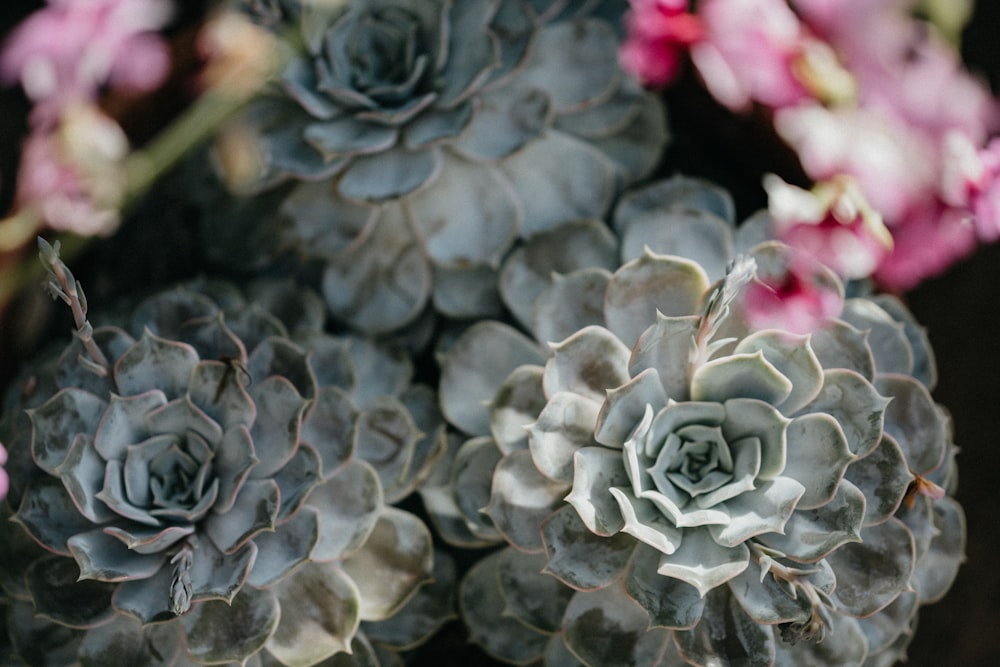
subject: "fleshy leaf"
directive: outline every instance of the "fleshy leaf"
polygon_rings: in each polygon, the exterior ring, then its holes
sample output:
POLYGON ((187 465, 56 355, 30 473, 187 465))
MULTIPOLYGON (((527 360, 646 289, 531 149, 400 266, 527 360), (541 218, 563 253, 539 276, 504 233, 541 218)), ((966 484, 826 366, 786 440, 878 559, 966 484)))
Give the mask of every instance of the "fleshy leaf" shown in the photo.
POLYGON ((336 471, 328 480, 314 488, 306 500, 307 504, 315 508, 320 516, 318 541, 313 551, 312 559, 316 561, 334 561, 356 550, 367 540, 384 506, 384 500, 377 474, 370 465, 362 461, 353 460, 336 471))
POLYGON ((878 611, 890 603, 909 586, 914 569, 914 543, 912 534, 902 522, 894 518, 884 523, 864 528, 861 532, 861 542, 843 545, 827 557, 837 576, 837 587, 833 595, 848 614, 862 618, 878 611))
POLYGON ((543 384, 547 396, 551 397, 562 391, 577 393, 598 403, 603 401, 607 389, 617 387, 628 381, 628 362, 630 351, 616 336, 606 329, 596 326, 589 326, 575 333, 559 343, 550 343, 552 354, 546 363, 543 384))
POLYGON ((819 412, 828 414, 834 417, 843 429, 851 453, 860 458, 864 456, 877 446, 881 438, 887 400, 881 396, 874 386, 857 373, 848 370, 834 369, 824 371, 824 384, 818 396, 801 411, 805 413, 819 412))
POLYGON ((919 593, 922 604, 932 604, 942 599, 951 587, 965 556, 966 538, 965 516, 961 506, 953 498, 945 497, 934 502, 932 506, 932 517, 936 532, 929 545, 927 550, 917 561, 912 583, 919 593))
POLYGON ((811 333, 810 344, 823 369, 843 369, 853 371, 870 381, 874 380, 875 370, 875 363, 867 343, 867 332, 860 331, 847 323, 839 320, 829 320, 825 326, 811 333))
POLYGON ((866 499, 865 516, 865 526, 881 523, 889 519, 899 507, 914 478, 910 472, 902 451, 891 436, 884 434, 879 445, 866 456, 852 463, 846 470, 845 478, 862 491, 866 499))
POLYGON ((187 649, 193 659, 203 664, 234 662, 242 663, 246 658, 260 650, 276 628, 281 614, 278 600, 272 591, 246 587, 228 604, 222 601, 210 600, 194 606, 181 620, 185 628, 187 649))
POLYGON ((161 624, 153 625, 144 628, 135 620, 125 615, 116 615, 110 622, 89 630, 84 637, 79 650, 80 664, 84 667, 99 667, 103 665, 147 665, 151 667, 164 667, 175 663, 177 654, 181 649, 181 641, 177 634, 178 628, 172 625, 161 624))
POLYGON ((169 400, 183 395, 186 391, 194 368, 199 359, 198 353, 190 345, 161 338, 148 331, 116 362, 114 372, 116 385, 121 394, 127 396, 142 393, 153 388, 161 390, 169 400))
POLYGON ((491 399, 506 376, 517 367, 527 364, 539 364, 544 358, 535 343, 512 327, 496 322, 485 321, 472 326, 451 346, 441 360, 441 375, 439 390, 442 410, 448 421, 470 435, 483 435, 489 433, 489 412, 483 405, 491 399))
POLYGON ((32 455, 37 465, 50 474, 55 474, 55 470, 65 459, 77 433, 92 434, 97 430, 99 421, 107 406, 106 402, 94 394, 72 388, 61 390, 40 407, 27 411, 32 424, 32 455))
POLYGON ((621 448, 642 419, 648 405, 654 413, 667 405, 667 396, 661 383, 661 378, 655 369, 649 368, 639 373, 624 385, 608 389, 606 398, 600 410, 594 435, 596 441, 610 448, 621 448))
POLYGON ((390 507, 386 509, 377 521, 367 541, 357 550, 340 562, 344 572, 354 580, 360 594, 359 615, 363 620, 384 620, 400 608, 415 592, 417 588, 430 580, 433 566, 433 550, 430 532, 419 518, 405 511, 390 507))
POLYGON ((538 471, 549 478, 558 482, 569 483, 573 480, 573 465, 574 453, 586 447, 595 446, 594 431, 600 405, 590 399, 571 392, 559 392, 551 396, 534 423, 527 427, 529 435, 529 448, 538 471))
POLYGON ((625 589, 629 596, 645 609, 649 616, 649 621, 651 626, 673 629, 683 629, 693 627, 701 617, 706 602, 696 588, 676 578, 663 576, 656 571, 663 553, 658 550, 644 545, 639 545, 634 552, 625 574, 625 589))
POLYGON ((246 481, 232 508, 224 513, 210 513, 204 522, 203 530, 222 553, 231 553, 254 535, 265 530, 273 530, 280 506, 280 493, 277 483, 272 480, 255 479, 246 481))
POLYGON ((300 568, 291 576, 276 584, 273 590, 281 609, 280 620, 266 644, 267 650, 285 665, 311 665, 337 654, 348 651, 359 625, 360 595, 353 580, 332 563, 309 563, 300 568))
POLYGON ((375 402, 359 414, 355 427, 355 456, 373 466, 380 478, 387 502, 392 503, 400 500, 399 490, 404 488, 415 447, 422 435, 406 407, 397 399, 386 396, 375 402))
POLYGON ((271 476, 283 467, 293 455, 299 439, 301 421, 307 405, 306 401, 288 380, 277 376, 273 376, 251 385, 250 392, 257 407, 257 418, 250 432, 253 441, 255 454, 260 463, 254 467, 252 476, 258 479, 271 476))
POLYGON ((653 369, 657 371, 667 397, 675 401, 687 401, 690 397, 690 354, 698 329, 700 320, 699 316, 669 317, 657 312, 655 323, 642 333, 633 349, 629 370, 632 375, 639 376, 644 369, 653 369))
POLYGON ((808 338, 782 331, 766 330, 753 333, 740 341, 733 352, 737 354, 762 351, 765 358, 785 377, 792 383, 792 391, 784 401, 776 405, 785 415, 791 415, 813 400, 819 392, 823 383, 822 367, 808 343, 808 338))
POLYGON ((640 257, 646 248, 660 255, 672 255, 692 260, 704 269, 709 281, 713 282, 723 278, 728 264, 734 255, 731 224, 708 211, 686 208, 664 208, 639 215, 631 219, 623 235, 622 256, 625 261, 640 257))
POLYGON ((573 507, 566 506, 553 512, 542 526, 542 537, 549 560, 545 571, 577 590, 593 590, 606 586, 621 574, 635 546, 635 540, 631 535, 621 534, 605 537, 592 533, 583 522, 573 507))
POLYGON ((649 627, 650 620, 644 609, 626 595, 620 586, 611 585, 599 590, 577 592, 567 606, 564 623, 565 641, 570 648, 585 664, 606 667, 628 667, 657 664, 670 640, 670 632, 664 628, 649 627))
POLYGON ((326 476, 350 458, 353 453, 354 439, 352 433, 355 423, 356 411, 346 393, 338 387, 324 386, 318 390, 316 398, 310 407, 302 424, 300 439, 314 446, 322 461, 321 473, 326 476))
POLYGON ((552 634, 560 632, 566 606, 574 591, 555 578, 543 572, 546 562, 545 554, 529 554, 513 549, 506 549, 499 552, 496 567, 499 584, 505 603, 504 615, 518 620, 529 627, 543 633, 552 634))
POLYGON ((497 464, 493 475, 490 502, 483 510, 490 518, 497 529, 513 545, 526 551, 537 552, 543 549, 539 527, 541 523, 556 508, 562 505, 569 484, 547 478, 539 472, 529 452, 522 450, 503 457, 497 464))
POLYGON ((793 388, 791 381, 769 362, 761 350, 753 353, 735 354, 710 361, 700 366, 694 371, 691 382, 691 399, 697 401, 723 402, 733 398, 752 398, 766 402, 777 407, 791 395, 793 388))
POLYGON ((574 333, 588 326, 600 326, 604 324, 603 304, 606 291, 611 275, 609 271, 601 268, 587 268, 574 271, 567 275, 554 275, 550 286, 538 295, 533 302, 532 316, 529 321, 530 329, 538 340, 547 341, 557 341, 566 339, 574 333))
POLYGON ((24 494, 17 512, 13 517, 37 542, 50 551, 65 556, 71 555, 67 542, 75 535, 93 529, 94 525, 78 512, 72 499, 58 480, 45 476, 33 481, 24 494))
POLYGON ((605 313, 608 326, 628 346, 634 345, 644 330, 656 321, 658 312, 671 318, 698 314, 702 299, 709 286, 708 279, 703 269, 692 261, 679 257, 656 255, 647 250, 641 257, 625 264, 615 272, 606 292, 605 313))
POLYGON ((533 422, 545 406, 546 400, 542 387, 543 367, 534 365, 517 367, 506 378, 490 401, 489 408, 490 432, 501 451, 505 454, 527 447, 527 426, 533 422))
POLYGON ((696 664, 710 664, 719 656, 726 656, 728 664, 737 664, 749 667, 762 667, 772 665, 775 655, 775 642, 772 627, 758 623, 748 616, 727 588, 719 588, 708 594, 705 611, 700 622, 692 630, 683 630, 675 632, 675 639, 683 657, 696 664))
POLYGON ((804 484, 805 492, 796 506, 800 509, 812 509, 827 502, 833 495, 849 464, 854 460, 840 425, 829 414, 813 413, 794 418, 789 425, 787 431, 786 464, 782 475, 804 484))
POLYGON ((853 298, 846 301, 841 318, 858 329, 867 332, 867 341, 872 353, 877 374, 894 373, 908 375, 913 371, 914 357, 902 323, 895 320, 871 299, 853 298))
POLYGON ((893 397, 885 411, 885 432, 892 436, 900 446, 912 471, 919 474, 925 474, 937 468, 943 460, 950 434, 950 418, 934 401, 926 387, 909 376, 882 374, 876 379, 876 387, 880 393, 893 397))
POLYGON ((148 578, 157 572, 165 561, 163 552, 146 554, 134 551, 121 541, 100 529, 96 529, 75 535, 68 540, 68 546, 80 568, 80 578, 111 582, 117 582, 148 578))
POLYGON ((615 487, 628 487, 631 483, 622 460, 622 452, 596 446, 580 449, 574 454, 574 462, 572 492, 565 498, 574 508, 589 530, 599 535, 610 536, 622 529, 625 523, 618 501, 611 491, 615 487))
POLYGON ((78 581, 79 570, 74 560, 58 556, 46 556, 32 563, 27 569, 24 576, 37 615, 74 628, 85 628, 102 624, 114 616, 110 603, 113 587, 110 583, 87 580, 78 581))
POLYGON ((502 552, 494 552, 477 561, 465 576, 459 587, 459 608, 471 641, 479 645, 490 655, 498 659, 516 664, 529 664, 542 656, 548 641, 548 635, 534 630, 515 618, 505 615, 505 602, 498 574, 498 567, 502 552))
POLYGON ((320 515, 313 507, 303 507, 286 521, 276 527, 275 531, 262 533, 255 538, 253 543, 257 548, 257 555, 247 580, 250 585, 259 588, 266 588, 279 580, 300 563, 307 562, 318 539, 320 515))
POLYGON ((736 547, 752 537, 772 533, 781 533, 785 527, 805 489, 801 483, 788 477, 780 476, 768 481, 758 481, 756 487, 724 502, 724 506, 731 518, 727 524, 714 524, 707 527, 713 538, 720 545, 726 547, 736 547))
POLYGON ((671 554, 662 556, 657 571, 662 575, 677 578, 694 586, 702 596, 746 570, 749 558, 749 552, 745 544, 741 544, 727 548, 717 544, 704 526, 685 529, 679 548, 671 554))

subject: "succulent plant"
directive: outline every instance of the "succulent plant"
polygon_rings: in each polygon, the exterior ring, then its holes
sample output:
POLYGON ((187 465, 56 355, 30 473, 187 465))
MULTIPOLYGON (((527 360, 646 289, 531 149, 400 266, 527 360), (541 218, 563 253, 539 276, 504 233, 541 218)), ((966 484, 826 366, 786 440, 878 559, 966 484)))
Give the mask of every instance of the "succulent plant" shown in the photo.
POLYGON ((392 664, 391 652, 417 644, 448 618, 452 569, 447 557, 434 555, 430 532, 418 517, 391 504, 413 491, 445 444, 431 389, 412 384, 408 358, 364 340, 323 333, 324 311, 320 296, 287 283, 262 282, 243 292, 231 284, 202 281, 155 294, 132 309, 128 325, 91 327, 83 293, 54 249, 42 242, 42 257, 50 272, 50 290, 72 307, 78 329, 75 339, 55 361, 35 367, 19 410, 4 415, 14 477, 9 502, 15 513, 3 529, 5 586, 9 599, 8 628, 14 648, 28 664, 131 664, 218 663, 312 665, 337 655, 340 664, 392 664), (61 640, 48 644, 37 639, 47 633, 61 640))
POLYGON ((462 583, 459 602, 473 638, 495 657, 513 663, 608 665, 741 664, 812 665, 891 664, 904 655, 919 606, 940 599, 954 579, 964 548, 964 517, 954 498, 955 472, 949 417, 929 395, 935 380, 934 360, 925 335, 901 302, 890 296, 845 296, 838 279, 828 269, 822 279, 838 290, 844 307, 809 336, 748 326, 739 300, 747 285, 791 266, 790 247, 759 238, 767 219, 755 218, 733 235, 732 204, 723 190, 695 180, 676 177, 625 195, 613 218, 620 241, 605 235, 605 248, 621 254, 616 266, 571 267, 553 276, 552 248, 593 247, 600 229, 581 221, 528 241, 504 266, 506 298, 534 337, 496 320, 475 324, 442 351, 440 393, 444 415, 459 432, 450 438, 451 460, 444 459, 421 492, 443 538, 464 546, 509 545, 476 564, 462 583))
MULTIPOLYGON (((609 18, 619 16, 623 3, 499 0, 441 1, 359 0, 324 9, 309 3, 256 3, 256 15, 284 35, 292 30, 302 42, 271 93, 252 106, 240 123, 260 152, 262 173, 253 191, 291 180, 297 183, 280 208, 277 238, 261 243, 265 252, 288 247, 323 266, 323 293, 335 316, 366 332, 384 333, 413 321, 430 302, 443 314, 465 317, 496 311, 495 272, 501 258, 515 241, 576 217, 603 217, 622 187, 651 173, 667 140, 663 105, 617 69, 619 35, 609 18)), ((260 217, 248 216, 241 224, 261 226, 260 217)), ((248 229, 241 238, 255 238, 259 230, 248 229)))

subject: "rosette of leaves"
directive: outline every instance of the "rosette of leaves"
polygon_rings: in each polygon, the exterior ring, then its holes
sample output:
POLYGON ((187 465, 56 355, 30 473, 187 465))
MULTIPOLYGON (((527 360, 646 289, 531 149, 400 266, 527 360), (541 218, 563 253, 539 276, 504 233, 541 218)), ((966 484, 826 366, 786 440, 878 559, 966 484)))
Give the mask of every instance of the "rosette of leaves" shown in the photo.
MULTIPOLYGON (((649 174, 656 165, 666 141, 665 113, 658 98, 642 90, 617 68, 618 28, 604 17, 621 15, 600 3, 526 2, 519 0, 468 0, 462 1, 357 0, 325 8, 309 3, 278 3, 256 13, 286 39, 290 31, 300 43, 274 90, 254 104, 240 123, 259 147, 262 172, 256 190, 291 180, 296 184, 279 209, 276 238, 261 242, 262 249, 292 248, 305 260, 321 264, 323 292, 333 315, 366 332, 387 332, 411 322, 432 300, 435 310, 451 316, 477 316, 496 309, 495 272, 502 257, 515 241, 574 218, 603 216, 623 187, 649 174)), ((244 240, 258 237, 258 229, 239 235, 244 240)), ((261 224, 249 215, 243 225, 261 224)))
POLYGON ((284 283, 261 283, 244 294, 232 284, 203 282, 155 294, 133 308, 128 325, 91 327, 79 286, 50 246, 42 245, 53 293, 72 306, 78 330, 74 340, 53 362, 36 366, 20 412, 5 417, 18 483, 8 499, 15 513, 3 530, 5 587, 10 598, 8 628, 15 651, 29 664, 261 664, 314 665, 337 655, 338 664, 395 664, 394 651, 416 645, 449 617, 451 566, 446 556, 435 558, 430 533, 419 518, 390 504, 412 491, 443 446, 443 433, 429 388, 411 384, 407 359, 360 339, 323 334, 324 310, 319 296, 284 283))
MULTIPOLYGON (((500 660, 520 664, 541 660, 545 665, 891 664, 904 656, 919 606, 944 596, 956 573, 964 548, 964 517, 954 498, 954 453, 948 416, 930 397, 936 371, 925 334, 897 299, 883 296, 845 298, 841 314, 810 335, 751 329, 741 314, 738 297, 749 281, 780 275, 790 264, 790 248, 772 241, 754 244, 734 262, 731 253, 757 237, 760 220, 734 237, 731 202, 722 190, 690 179, 671 179, 625 196, 615 214, 620 241, 605 235, 606 247, 621 253, 618 267, 570 267, 552 277, 552 248, 595 247, 578 236, 602 234, 590 224, 578 223, 528 241, 522 254, 512 255, 502 274, 519 289, 503 290, 534 336, 494 320, 476 324, 442 351, 441 402, 446 417, 457 429, 450 463, 439 466, 421 493, 444 539, 464 546, 509 545, 475 565, 460 587, 460 607, 473 639, 500 660)), ((844 294, 836 276, 827 270, 821 279, 844 294)))

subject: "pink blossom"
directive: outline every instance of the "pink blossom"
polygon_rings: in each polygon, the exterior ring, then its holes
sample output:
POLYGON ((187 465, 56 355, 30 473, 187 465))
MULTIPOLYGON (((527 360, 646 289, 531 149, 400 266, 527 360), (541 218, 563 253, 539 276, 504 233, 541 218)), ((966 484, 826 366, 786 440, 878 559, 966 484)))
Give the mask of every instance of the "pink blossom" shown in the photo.
POLYGON ((786 183, 776 176, 767 174, 763 182, 769 198, 768 208, 777 237, 794 248, 808 253, 846 279, 856 279, 870 276, 891 249, 893 240, 880 215, 869 206, 853 178, 841 176, 819 183, 810 192, 786 183))
POLYGON ((901 226, 892 229, 894 240, 893 249, 883 260, 873 276, 882 287, 899 291, 911 289, 925 279, 941 273, 955 262, 968 256, 977 246, 976 230, 968 210, 950 206, 935 198, 924 202, 922 207, 912 209, 901 226))
POLYGON ((746 286, 741 301, 742 316, 753 329, 778 329, 798 334, 806 334, 821 328, 829 318, 839 315, 844 306, 843 294, 827 268, 803 254, 793 254, 783 271, 772 273, 759 273, 757 278, 746 286))
POLYGON ((0 75, 8 82, 19 81, 28 95, 36 104, 36 122, 51 123, 65 105, 74 100, 92 99, 104 84, 149 91, 161 83, 169 68, 169 54, 164 40, 154 32, 165 24, 171 13, 170 0, 49 0, 48 5, 31 15, 14 30, 5 44, 0 59, 0 75))
POLYGON ((70 108, 61 123, 53 131, 38 131, 28 136, 23 145, 17 181, 16 202, 19 207, 33 209, 47 227, 84 235, 108 234, 116 227, 125 184, 120 168, 121 161, 128 152, 128 143, 120 127, 93 106, 78 105, 70 108))
POLYGON ((691 57, 708 89, 718 101, 733 110, 746 110, 753 101, 775 108, 785 107, 807 99, 840 99, 853 94, 853 80, 840 66, 830 48, 810 34, 783 0, 707 0, 699 5, 698 14, 704 24, 706 37, 691 47, 691 57))
POLYGON ((631 8, 625 17, 627 37, 618 55, 622 69, 637 78, 644 86, 658 87, 670 83, 679 75, 688 47, 702 38, 703 31, 700 19, 687 11, 688 0, 631 0, 631 8))
POLYGON ((3 467, 6 463, 7 459, 7 453, 1 442, 0 444, 0 500, 2 500, 6 497, 9 486, 9 479, 7 474, 3 467))
POLYGON ((977 150, 969 138, 959 132, 952 132, 945 138, 941 188, 943 201, 948 205, 967 209, 971 215, 978 239, 983 242, 992 242, 1000 238, 1000 139, 993 139, 985 148, 977 150))

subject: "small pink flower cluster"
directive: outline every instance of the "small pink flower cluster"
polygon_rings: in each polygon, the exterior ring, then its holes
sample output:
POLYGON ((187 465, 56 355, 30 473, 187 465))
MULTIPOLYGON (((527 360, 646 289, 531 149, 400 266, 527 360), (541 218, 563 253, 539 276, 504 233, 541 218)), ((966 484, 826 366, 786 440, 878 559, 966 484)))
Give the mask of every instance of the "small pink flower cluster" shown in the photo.
POLYGON ((121 194, 108 186, 121 180, 110 173, 128 150, 127 141, 118 125, 99 110, 95 102, 106 86, 146 92, 162 84, 170 68, 168 45, 156 31, 165 25, 173 11, 169 0, 47 0, 49 4, 32 14, 11 33, 0 54, 0 76, 7 83, 19 82, 34 105, 30 118, 31 133, 24 146, 18 177, 17 207, 33 209, 47 227, 89 235, 109 232, 115 227, 121 194))
MULTIPOLYGON (((686 52, 707 89, 722 104, 737 112, 755 105, 770 110, 778 134, 796 151, 806 172, 825 192, 851 182, 849 199, 862 210, 872 209, 881 220, 876 225, 867 213, 866 222, 816 216, 816 202, 790 208, 780 195, 781 213, 772 210, 777 234, 794 246, 800 246, 848 278, 872 276, 883 288, 908 289, 969 254, 980 243, 1000 239, 1000 140, 989 139, 1000 127, 1000 105, 985 86, 965 70, 954 48, 936 33, 932 25, 913 17, 914 0, 701 0, 691 12, 685 2, 633 0, 621 65, 646 85, 662 86, 678 75, 686 52), (667 61, 656 78, 656 57, 667 61), (681 21, 683 30, 670 25, 681 21)), ((768 189, 774 205, 776 185, 768 189)))

